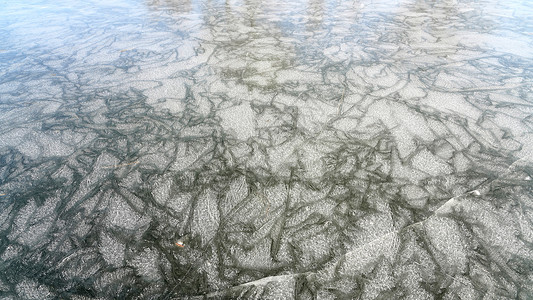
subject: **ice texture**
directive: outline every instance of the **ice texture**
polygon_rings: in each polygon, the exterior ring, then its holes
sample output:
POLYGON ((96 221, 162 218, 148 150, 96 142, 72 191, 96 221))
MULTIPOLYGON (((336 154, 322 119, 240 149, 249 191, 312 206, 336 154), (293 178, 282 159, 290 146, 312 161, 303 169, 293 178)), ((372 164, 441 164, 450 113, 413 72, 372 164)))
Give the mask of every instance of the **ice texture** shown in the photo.
POLYGON ((335 1, 205 1, 173 0, 64 2, 39 0, 3 2, 0 9, 0 299, 517 299, 533 299, 533 117, 531 18, 533 7, 528 1, 393 1, 375 0, 335 1))

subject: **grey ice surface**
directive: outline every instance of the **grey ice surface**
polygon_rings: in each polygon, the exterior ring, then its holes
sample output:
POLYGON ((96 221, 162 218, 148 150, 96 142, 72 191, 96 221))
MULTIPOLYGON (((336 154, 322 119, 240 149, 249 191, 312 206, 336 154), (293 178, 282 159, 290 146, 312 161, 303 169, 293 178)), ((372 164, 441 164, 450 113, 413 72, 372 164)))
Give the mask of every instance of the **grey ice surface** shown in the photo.
POLYGON ((90 0, 82 1, 53 0, 0 1, 0 299, 533 299, 533 2, 485 0, 294 0, 90 0))

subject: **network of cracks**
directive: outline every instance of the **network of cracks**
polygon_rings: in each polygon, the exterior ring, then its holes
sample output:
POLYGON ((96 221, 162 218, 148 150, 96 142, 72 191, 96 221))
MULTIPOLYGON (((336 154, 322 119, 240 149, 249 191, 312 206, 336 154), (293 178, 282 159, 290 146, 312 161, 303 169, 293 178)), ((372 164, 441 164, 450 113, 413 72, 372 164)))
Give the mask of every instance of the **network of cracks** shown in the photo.
POLYGON ((490 1, 269 1, 182 1, 79 3, 67 7, 43 1, 9 5, 0 14, 0 72, 0 294, 5 299, 527 299, 533 298, 533 146, 532 41, 526 25, 532 4, 503 4, 490 1))

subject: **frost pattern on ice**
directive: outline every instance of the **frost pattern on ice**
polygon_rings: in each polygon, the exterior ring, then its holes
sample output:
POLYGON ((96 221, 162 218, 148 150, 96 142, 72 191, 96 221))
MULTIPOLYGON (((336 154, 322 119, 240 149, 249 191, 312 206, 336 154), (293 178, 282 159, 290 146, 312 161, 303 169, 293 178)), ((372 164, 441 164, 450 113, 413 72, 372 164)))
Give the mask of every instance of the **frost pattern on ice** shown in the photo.
POLYGON ((38 0, 30 3, 6 2, 0 10, 0 248, 0 294, 7 299, 203 298, 280 299, 457 299, 533 299, 533 194, 532 47, 526 21, 533 13, 531 3, 455 1, 343 1, 332 3, 317 1, 92 1, 64 6, 49 0, 38 0))

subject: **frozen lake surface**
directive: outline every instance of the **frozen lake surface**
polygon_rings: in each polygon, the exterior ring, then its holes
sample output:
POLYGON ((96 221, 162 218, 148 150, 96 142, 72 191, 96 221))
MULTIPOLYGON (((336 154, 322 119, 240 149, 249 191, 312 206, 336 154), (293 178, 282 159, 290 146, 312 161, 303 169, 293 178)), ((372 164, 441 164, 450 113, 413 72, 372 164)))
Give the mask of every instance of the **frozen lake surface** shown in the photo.
POLYGON ((476 299, 533 299, 533 1, 407 0, 389 1, 251 0, 5 1, 0 2, 0 299, 476 299))

